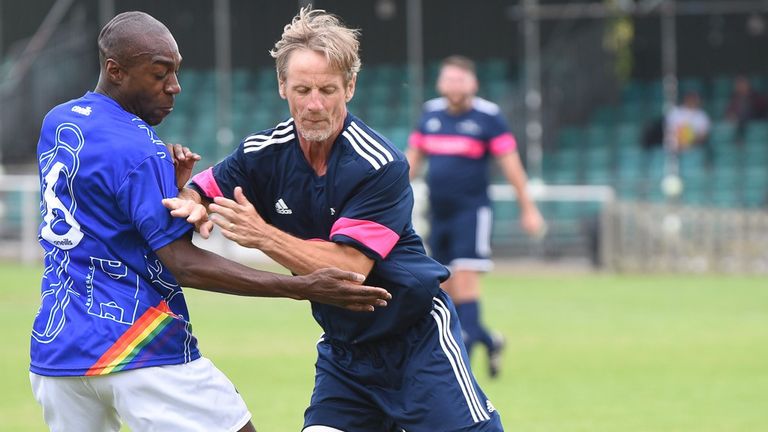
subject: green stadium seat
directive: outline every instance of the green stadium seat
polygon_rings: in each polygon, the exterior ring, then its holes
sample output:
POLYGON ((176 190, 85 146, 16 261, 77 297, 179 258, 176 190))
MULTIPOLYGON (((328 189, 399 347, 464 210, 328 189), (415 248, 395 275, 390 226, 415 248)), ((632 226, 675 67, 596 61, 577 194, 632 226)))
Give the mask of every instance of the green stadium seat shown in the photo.
POLYGON ((735 128, 732 123, 725 121, 717 121, 712 124, 709 140, 713 147, 724 146, 728 146, 732 145, 735 139, 735 128))
POLYGON ((655 80, 646 84, 645 102, 650 106, 657 106, 661 107, 663 105, 664 97, 664 91, 662 83, 660 80, 655 80))
POLYGON ((742 148, 744 167, 745 169, 756 168, 764 168, 768 166, 768 142, 749 141, 744 143, 742 148))
POLYGON ((578 174, 576 170, 569 168, 559 170, 548 173, 545 172, 544 177, 545 182, 549 184, 572 185, 578 183, 578 174))
POLYGON ((509 91, 509 87, 506 81, 499 80, 497 81, 488 81, 482 84, 479 89, 478 96, 494 101, 505 100, 509 91))
POLYGON ((764 75, 760 74, 756 74, 749 77, 752 88, 759 92, 765 92, 768 88, 768 79, 764 75))
POLYGON ((398 148, 403 151, 407 148, 408 138, 411 132, 409 128, 403 127, 394 127, 389 129, 388 135, 386 137, 398 148))
POLYGON ((494 58, 479 62, 478 67, 478 77, 482 80, 506 80, 508 77, 508 62, 504 59, 494 58))
POLYGON ((371 126, 375 129, 386 128, 390 126, 391 109, 385 105, 373 104, 368 106, 367 116, 366 119, 367 124, 371 126))
POLYGON ((234 93, 246 91, 246 92, 250 90, 255 82, 255 77, 249 69, 238 68, 233 70, 232 74, 233 92, 234 93))
POLYGON ((631 123, 642 122, 642 119, 645 118, 644 111, 644 103, 639 99, 635 99, 628 101, 624 101, 617 109, 618 122, 631 123))
POLYGON ((764 187, 746 187, 742 190, 743 198, 743 203, 745 207, 750 208, 762 208, 768 206, 768 189, 764 187))
POLYGON ((684 172, 690 171, 691 172, 699 172, 706 169, 706 160, 707 158, 705 149, 701 146, 697 146, 689 149, 679 154, 678 160, 680 169, 684 172))
POLYGON ((640 150, 641 127, 638 123, 632 122, 625 122, 627 123, 622 123, 616 126, 615 131, 615 140, 617 152, 620 152, 625 149, 633 149, 640 150))
POLYGON ((724 118, 725 114, 729 101, 727 98, 710 98, 705 104, 705 108, 709 115, 713 118, 724 118))
POLYGON ((726 100, 729 98, 732 91, 733 85, 733 79, 729 76, 721 76, 713 79, 711 83, 710 90, 710 95, 712 99, 726 100))
POLYGON ((584 139, 583 132, 581 128, 573 127, 566 127, 561 129, 558 141, 558 150, 578 148, 582 146, 584 139))
POLYGON ((275 91, 278 87, 277 77, 275 69, 270 67, 265 67, 258 70, 256 74, 255 81, 255 90, 259 93, 264 92, 275 91))
POLYGON ((748 123, 745 131, 744 140, 747 143, 759 145, 763 145, 768 147, 768 121, 754 121, 749 123, 748 123))
POLYGON ((590 123, 597 125, 606 126, 612 125, 616 122, 617 118, 617 111, 616 107, 612 106, 601 106, 596 109, 591 116, 590 123))
POLYGON ((636 80, 632 80, 623 85, 621 92, 621 100, 625 103, 632 101, 638 101, 642 100, 644 91, 644 85, 640 82, 636 80))
POLYGON ((613 183, 613 177, 612 173, 609 169, 603 168, 590 168, 585 171, 584 175, 584 179, 585 183, 595 185, 607 185, 613 183))
POLYGON ((704 83, 702 79, 695 77, 688 77, 679 80, 678 85, 678 92, 681 96, 689 92, 695 92, 700 95, 702 99, 707 99, 707 94, 706 89, 704 83))
POLYGON ((711 191, 711 202, 714 206, 722 208, 732 208, 742 206, 742 200, 739 191, 734 188, 727 189, 725 188, 716 188, 711 191))

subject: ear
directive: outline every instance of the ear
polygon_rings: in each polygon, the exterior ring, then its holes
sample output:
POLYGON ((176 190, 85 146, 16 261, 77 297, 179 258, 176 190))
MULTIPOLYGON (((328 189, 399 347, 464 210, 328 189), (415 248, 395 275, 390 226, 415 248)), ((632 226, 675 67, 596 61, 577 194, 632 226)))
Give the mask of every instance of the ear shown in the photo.
POLYGON ((355 74, 352 78, 347 84, 346 89, 346 102, 349 102, 353 97, 355 92, 356 86, 356 82, 357 74, 355 74))
POLYGON ((104 68, 108 79, 110 82, 116 85, 120 85, 124 79, 124 75, 122 67, 113 59, 110 58, 106 60, 104 68))
POLYGON ((285 85, 286 85, 285 81, 281 80, 278 77, 278 86, 279 94, 282 99, 286 99, 287 98, 286 96, 285 85))

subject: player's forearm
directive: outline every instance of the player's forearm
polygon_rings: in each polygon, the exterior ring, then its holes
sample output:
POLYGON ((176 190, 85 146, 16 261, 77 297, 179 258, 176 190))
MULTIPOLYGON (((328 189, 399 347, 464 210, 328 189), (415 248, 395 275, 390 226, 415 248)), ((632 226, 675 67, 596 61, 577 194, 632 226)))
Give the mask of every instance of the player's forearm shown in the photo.
POLYGON ((517 153, 511 153, 500 157, 499 162, 505 177, 515 190, 516 195, 519 207, 524 211, 530 209, 535 208, 535 204, 530 195, 527 188, 527 176, 517 153))
POLYGON ((409 148, 406 153, 407 160, 409 164, 409 180, 412 180, 419 175, 421 168, 423 157, 421 151, 409 148))
POLYGON ((294 273, 302 275, 310 273, 321 268, 330 267, 335 267, 343 270, 356 272, 367 276, 374 265, 372 260, 353 248, 326 241, 315 241, 303 240, 269 226, 269 232, 260 248, 268 256, 294 273))
POLYGON ((204 290, 243 296, 274 297, 283 297, 297 299, 302 299, 301 290, 302 281, 289 276, 260 271, 229 260, 213 253, 196 247, 188 240, 181 239, 157 251, 158 256, 165 265, 169 268, 176 278, 180 285, 204 290))

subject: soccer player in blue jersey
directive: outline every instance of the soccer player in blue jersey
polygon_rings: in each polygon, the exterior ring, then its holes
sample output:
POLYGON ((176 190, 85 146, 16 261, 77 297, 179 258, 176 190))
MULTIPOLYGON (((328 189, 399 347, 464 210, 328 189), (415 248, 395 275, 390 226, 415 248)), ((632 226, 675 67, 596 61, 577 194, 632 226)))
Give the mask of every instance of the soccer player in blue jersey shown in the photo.
POLYGON ((249 411, 230 381, 198 351, 181 285, 239 295, 281 297, 325 302, 357 311, 371 310, 390 296, 383 289, 358 286, 364 276, 331 268, 301 278, 256 271, 191 245, 191 225, 168 214, 161 199, 177 196, 178 181, 186 182, 197 155, 180 146, 173 148, 181 175, 177 181, 172 156, 152 128, 171 112, 180 87, 177 76, 181 60, 177 45, 167 28, 148 14, 127 11, 111 20, 99 34, 100 76, 95 91, 51 109, 43 122, 38 148, 41 191, 40 243, 44 250, 44 271, 41 287, 41 304, 32 329, 30 378, 35 398, 42 405, 45 420, 52 431, 104 432, 120 430, 121 419, 134 431, 253 431, 249 411))
POLYGON ((259 249, 298 275, 331 265, 367 275, 366 283, 386 288, 393 295, 388 307, 367 315, 313 302, 312 314, 325 332, 317 346, 315 387, 304 420, 304 432, 339 431, 393 431, 424 432, 447 431, 502 431, 499 414, 480 389, 470 369, 454 307, 439 285, 449 276, 446 268, 428 257, 410 222, 413 200, 405 156, 384 137, 347 111, 346 104, 354 95, 357 74, 360 68, 358 32, 343 26, 338 18, 321 10, 302 9, 287 27, 271 52, 276 61, 280 95, 287 100, 292 117, 272 128, 248 136, 229 157, 194 177, 192 187, 166 203, 174 216, 187 217, 199 227, 210 226, 204 205, 225 236, 245 246, 259 249))
POLYGON ((498 161, 503 173, 515 190, 521 213, 521 225, 526 232, 536 235, 544 229, 544 221, 526 189, 526 175, 516 150, 516 143, 495 103, 476 97, 478 86, 474 64, 470 59, 460 56, 450 56, 442 62, 436 89, 443 96, 426 102, 418 128, 410 135, 407 153, 412 180, 419 172, 424 159, 428 159, 429 167, 426 179, 429 190, 430 216, 430 252, 435 259, 451 268, 452 277, 442 285, 455 302, 463 330, 466 347, 470 354, 475 343, 484 344, 488 351, 490 377, 498 376, 504 340, 500 334, 490 332, 482 325, 480 317, 480 273, 491 270, 490 245, 492 214, 487 190, 489 185, 489 161, 492 157, 498 161))

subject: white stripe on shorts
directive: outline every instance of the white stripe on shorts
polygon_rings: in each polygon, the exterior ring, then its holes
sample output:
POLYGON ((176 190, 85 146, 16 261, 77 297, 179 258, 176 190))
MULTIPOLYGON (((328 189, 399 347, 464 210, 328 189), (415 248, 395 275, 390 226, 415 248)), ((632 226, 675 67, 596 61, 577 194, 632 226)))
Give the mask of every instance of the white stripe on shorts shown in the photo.
POLYGON ((467 403, 470 413, 475 423, 490 420, 489 416, 483 408, 475 389, 471 375, 469 373, 463 358, 458 344, 450 331, 450 311, 446 305, 438 298, 433 298, 433 309, 431 313, 437 324, 439 333, 438 337, 442 348, 448 359, 467 403))
POLYGON ((490 241, 491 237, 492 219, 492 209, 488 206, 483 206, 478 208, 476 218, 476 244, 475 246, 476 252, 479 257, 490 257, 491 253, 490 241))

